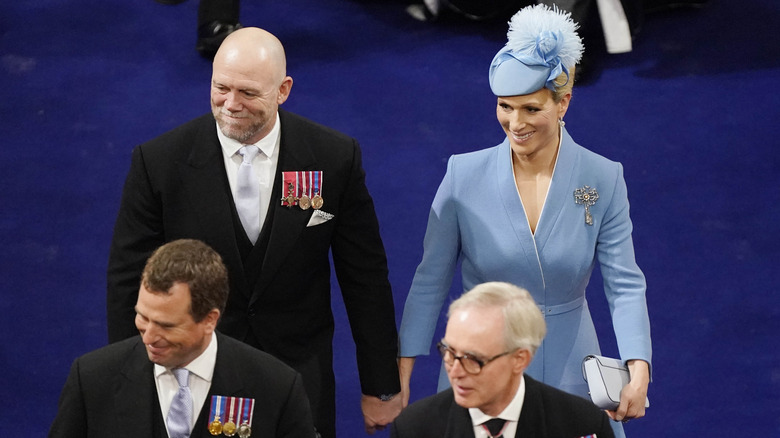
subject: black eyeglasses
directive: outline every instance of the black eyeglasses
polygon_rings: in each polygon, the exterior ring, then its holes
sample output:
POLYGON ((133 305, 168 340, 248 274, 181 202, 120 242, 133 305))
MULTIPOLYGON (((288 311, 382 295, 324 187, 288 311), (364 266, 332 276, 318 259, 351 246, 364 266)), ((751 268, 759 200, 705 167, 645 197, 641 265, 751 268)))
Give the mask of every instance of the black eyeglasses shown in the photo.
POLYGON ((455 353, 451 348, 443 342, 438 342, 437 347, 446 366, 452 366, 456 359, 460 361, 461 365, 466 372, 470 374, 478 374, 489 363, 501 357, 509 354, 516 350, 510 350, 499 354, 488 359, 480 359, 468 353, 458 356, 455 353))

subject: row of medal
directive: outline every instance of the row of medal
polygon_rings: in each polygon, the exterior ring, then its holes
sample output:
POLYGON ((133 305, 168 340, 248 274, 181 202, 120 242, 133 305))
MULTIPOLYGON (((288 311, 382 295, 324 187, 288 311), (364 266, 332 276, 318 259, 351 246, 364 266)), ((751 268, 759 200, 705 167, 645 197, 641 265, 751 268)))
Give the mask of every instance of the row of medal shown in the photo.
POLYGON ((211 420, 208 425, 208 429, 211 434, 215 436, 222 434, 226 436, 231 437, 237 434, 241 438, 248 438, 251 434, 251 427, 255 400, 250 398, 220 396, 214 395, 211 400, 210 416, 211 420))
POLYGON ((297 205, 303 210, 307 210, 310 208, 317 210, 321 209, 324 203, 323 199, 321 195, 322 191, 323 171, 289 171, 287 172, 282 172, 283 180, 283 195, 280 205, 290 207, 297 205))

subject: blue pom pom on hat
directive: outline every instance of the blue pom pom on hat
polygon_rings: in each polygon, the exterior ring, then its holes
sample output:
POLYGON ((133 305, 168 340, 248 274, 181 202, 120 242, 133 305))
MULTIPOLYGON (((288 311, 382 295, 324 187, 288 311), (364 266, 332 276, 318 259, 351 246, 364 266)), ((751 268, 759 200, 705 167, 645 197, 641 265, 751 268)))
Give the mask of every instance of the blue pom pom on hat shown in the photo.
POLYGON ((580 60, 584 49, 581 39, 576 31, 578 26, 571 18, 568 12, 561 11, 556 7, 550 8, 545 5, 538 4, 523 8, 512 17, 509 23, 508 42, 494 57, 490 67, 489 80, 491 89, 496 96, 513 96, 533 93, 545 87, 553 91, 555 90, 554 80, 563 72, 568 76, 571 68, 580 60))

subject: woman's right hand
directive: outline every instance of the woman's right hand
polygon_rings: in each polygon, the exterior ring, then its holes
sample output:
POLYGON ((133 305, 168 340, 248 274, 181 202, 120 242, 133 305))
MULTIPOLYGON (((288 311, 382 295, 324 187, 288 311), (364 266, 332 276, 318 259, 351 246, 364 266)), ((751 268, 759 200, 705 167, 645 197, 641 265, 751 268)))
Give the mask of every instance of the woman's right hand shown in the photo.
POLYGON ((408 404, 410 396, 410 380, 416 357, 399 357, 398 362, 399 374, 401 387, 402 407, 405 408, 408 404))
POLYGON ((645 413, 645 405, 650 377, 649 367, 648 363, 643 360, 628 360, 627 364, 629 368, 630 378, 630 382, 622 388, 620 395, 620 403, 618 407, 615 411, 606 411, 610 418, 616 421, 628 422, 631 419, 644 417, 645 413))

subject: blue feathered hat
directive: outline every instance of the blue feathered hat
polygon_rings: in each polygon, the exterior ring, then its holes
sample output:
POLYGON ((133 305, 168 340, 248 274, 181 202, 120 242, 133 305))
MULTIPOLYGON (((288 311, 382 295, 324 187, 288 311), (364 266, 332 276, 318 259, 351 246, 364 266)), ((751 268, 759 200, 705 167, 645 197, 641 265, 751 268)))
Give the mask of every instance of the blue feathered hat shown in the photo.
POLYGON ((566 73, 570 81, 569 70, 580 61, 584 47, 581 39, 577 33, 578 24, 573 21, 569 13, 558 9, 556 5, 550 8, 545 5, 538 4, 523 8, 514 15, 509 22, 509 29, 507 34, 508 42, 495 56, 490 66, 489 81, 491 89, 496 96, 513 96, 533 93, 545 87, 553 91, 555 90, 554 80, 562 73, 566 73))

